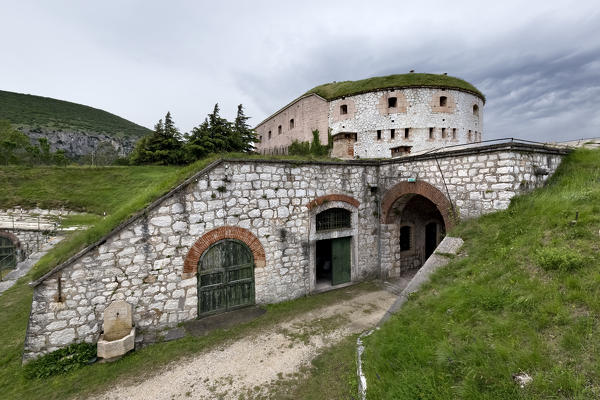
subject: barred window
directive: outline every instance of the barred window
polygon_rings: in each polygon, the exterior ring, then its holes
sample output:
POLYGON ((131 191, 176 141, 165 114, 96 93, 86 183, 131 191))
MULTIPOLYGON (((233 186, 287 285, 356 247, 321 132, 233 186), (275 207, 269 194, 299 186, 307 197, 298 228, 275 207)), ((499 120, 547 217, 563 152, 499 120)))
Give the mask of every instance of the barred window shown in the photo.
POLYGON ((351 212, 347 210, 340 208, 332 208, 319 213, 316 217, 316 232, 322 231, 347 228, 351 228, 351 212))

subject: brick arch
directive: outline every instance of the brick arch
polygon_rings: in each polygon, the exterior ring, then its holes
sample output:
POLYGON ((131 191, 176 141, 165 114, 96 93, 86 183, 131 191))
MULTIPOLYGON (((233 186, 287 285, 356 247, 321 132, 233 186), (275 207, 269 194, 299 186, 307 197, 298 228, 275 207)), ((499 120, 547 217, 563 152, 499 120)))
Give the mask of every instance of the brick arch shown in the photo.
POLYGON ((246 244, 250 249, 254 258, 254 263, 256 268, 261 268, 265 266, 265 252, 263 247, 259 240, 254 234, 247 230, 236 226, 223 226, 212 230, 206 233, 195 242, 190 249, 184 261, 184 265, 182 277, 184 279, 191 278, 197 274, 198 263, 203 253, 213 244, 224 239, 236 239, 246 244))
POLYGON ((339 201, 347 203, 357 208, 359 207, 360 203, 359 201, 350 196, 342 194, 330 194, 328 195, 320 196, 310 202, 307 206, 309 210, 311 210, 316 207, 328 202, 335 201, 339 201))
POLYGON ((9 239, 15 247, 17 249, 21 248, 21 244, 19 238, 15 235, 12 233, 4 231, 0 231, 0 237, 4 237, 9 239))
POLYGON ((424 181, 410 182, 405 181, 397 184, 391 188, 384 194, 381 205, 382 214, 380 219, 381 223, 386 224, 392 223, 390 213, 393 205, 400 197, 410 194, 416 194, 424 197, 433 202, 440 212, 443 218, 446 230, 449 230, 455 223, 455 215, 452 205, 446 196, 438 189, 432 185, 424 181))

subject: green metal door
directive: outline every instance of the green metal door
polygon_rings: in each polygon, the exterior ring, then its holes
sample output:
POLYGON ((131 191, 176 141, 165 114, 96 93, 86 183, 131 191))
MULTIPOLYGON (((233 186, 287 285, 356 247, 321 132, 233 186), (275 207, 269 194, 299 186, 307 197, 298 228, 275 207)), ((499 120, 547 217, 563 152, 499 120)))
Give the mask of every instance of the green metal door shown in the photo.
POLYGON ((200 259, 198 269, 198 315, 203 316, 226 311, 253 304, 255 300, 254 289, 254 265, 252 253, 244 243, 236 240, 226 239, 216 243, 204 252, 200 259))
POLYGON ((16 254, 16 250, 11 240, 5 237, 0 237, 0 271, 7 269, 11 269, 15 268, 17 261, 16 254))
POLYGON ((346 237, 342 238, 334 239, 331 241, 332 249, 332 285, 336 285, 344 283, 350 282, 351 278, 351 237, 346 237))

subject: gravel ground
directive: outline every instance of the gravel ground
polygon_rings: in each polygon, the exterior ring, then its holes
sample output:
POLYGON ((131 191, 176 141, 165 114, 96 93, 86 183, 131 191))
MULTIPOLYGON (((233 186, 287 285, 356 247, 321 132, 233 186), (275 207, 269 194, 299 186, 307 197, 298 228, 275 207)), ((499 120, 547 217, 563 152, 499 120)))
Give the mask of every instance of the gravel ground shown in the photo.
POLYGON ((154 376, 141 383, 131 384, 115 384, 110 390, 95 398, 104 400, 127 399, 238 399, 240 395, 250 392, 263 392, 268 389, 269 384, 285 376, 299 371, 303 366, 307 366, 323 347, 334 345, 346 336, 363 331, 374 326, 397 297, 386 291, 381 290, 360 294, 351 299, 300 315, 292 321, 266 328, 244 338, 196 355, 190 359, 170 364, 154 376))

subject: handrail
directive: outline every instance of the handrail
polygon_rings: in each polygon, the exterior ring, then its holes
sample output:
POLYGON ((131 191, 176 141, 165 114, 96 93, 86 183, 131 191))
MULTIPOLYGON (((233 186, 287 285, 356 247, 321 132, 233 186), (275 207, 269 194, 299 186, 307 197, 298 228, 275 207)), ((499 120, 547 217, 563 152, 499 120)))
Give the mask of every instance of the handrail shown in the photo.
POLYGON ((562 144, 547 142, 541 142, 522 139, 516 138, 509 137, 505 138, 492 139, 481 141, 469 143, 459 144, 440 147, 435 148, 422 153, 418 153, 418 155, 422 155, 429 154, 442 150, 459 147, 466 147, 470 148, 475 147, 484 143, 504 142, 507 143, 523 143, 534 144, 543 146, 547 146, 567 148, 571 148, 572 146, 562 144))

